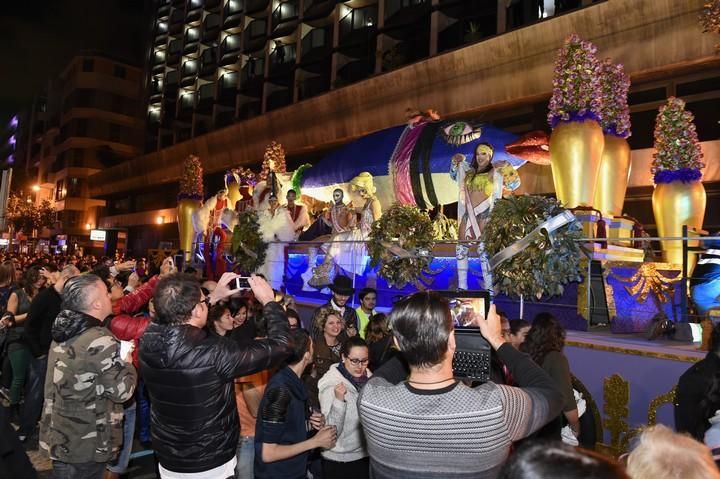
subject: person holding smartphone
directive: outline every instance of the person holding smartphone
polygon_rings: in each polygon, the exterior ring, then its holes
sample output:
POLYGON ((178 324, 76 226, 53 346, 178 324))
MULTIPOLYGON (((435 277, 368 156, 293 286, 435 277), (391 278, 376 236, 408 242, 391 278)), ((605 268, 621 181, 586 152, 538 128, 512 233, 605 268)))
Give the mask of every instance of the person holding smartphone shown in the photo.
POLYGON ((518 388, 488 382, 472 389, 454 378, 452 362, 456 347, 453 321, 448 300, 435 292, 418 292, 397 302, 389 316, 395 340, 410 371, 406 380, 395 385, 386 379, 381 367, 360 391, 358 407, 370 457, 371 476, 377 479, 409 479, 458 477, 495 478, 508 456, 512 443, 536 431, 561 412, 562 396, 549 376, 527 355, 516 350, 503 336, 501 322, 492 305, 485 320, 479 314, 474 323, 510 371, 518 388))

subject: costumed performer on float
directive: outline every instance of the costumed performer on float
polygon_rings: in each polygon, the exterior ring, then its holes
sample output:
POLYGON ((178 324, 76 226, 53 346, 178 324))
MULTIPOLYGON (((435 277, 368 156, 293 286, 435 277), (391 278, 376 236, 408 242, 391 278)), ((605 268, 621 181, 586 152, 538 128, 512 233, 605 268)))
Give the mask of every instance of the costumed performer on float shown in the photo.
POLYGON ((326 255, 323 265, 317 268, 310 283, 313 286, 324 286, 330 283, 329 273, 333 262, 348 273, 356 275, 363 273, 367 266, 367 253, 366 242, 371 230, 373 222, 381 218, 382 212, 380 203, 375 195, 376 191, 371 173, 363 172, 350 181, 353 210, 359 214, 359 223, 356 227, 348 231, 341 232, 333 236, 330 244, 323 245, 326 255))
MULTIPOLYGON (((300 241, 315 241, 329 239, 341 233, 351 231, 356 225, 357 220, 354 211, 344 203, 344 191, 340 187, 333 190, 333 202, 330 208, 299 236, 300 241)), ((318 268, 318 275, 324 279, 330 277, 330 270, 332 266, 332 262, 323 263, 319 268, 315 267, 319 248, 314 244, 308 247, 308 269, 300 276, 303 280, 303 291, 310 291, 315 290, 309 284, 315 273, 318 268)), ((329 245, 323 245, 323 251, 329 250, 329 245)))
POLYGON ((285 268, 285 246, 282 242, 287 242, 295 240, 295 227, 289 212, 286 208, 282 208, 272 188, 265 182, 259 182, 253 195, 253 199, 258 215, 259 228, 263 241, 267 242, 268 246, 264 263, 258 268, 257 273, 263 275, 274 289, 279 290, 283 283, 285 268))
POLYGON ((305 229, 310 226, 310 219, 307 207, 304 204, 296 203, 296 198, 297 194, 295 190, 291 189, 287 191, 286 196, 287 204, 282 207, 288 211, 294 225, 295 237, 293 240, 297 240, 305 229))
POLYGON ((223 229, 221 219, 223 210, 227 207, 227 190, 223 189, 216 194, 206 200, 198 211, 194 212, 192 216, 195 235, 194 248, 205 263, 207 279, 216 281, 225 271, 224 247, 227 235, 223 229))
POLYGON ((488 258, 481 240, 481 235, 496 200, 502 197, 503 193, 515 190, 520 186, 520 179, 514 167, 506 162, 500 161, 493 164, 493 147, 486 143, 479 143, 476 148, 471 163, 467 161, 465 155, 457 154, 452 157, 451 175, 458 181, 459 191, 458 205, 459 241, 472 241, 472 243, 459 243, 456 248, 458 289, 468 290, 468 257, 470 246, 478 242, 478 253, 480 257, 484 286, 492 295, 493 281, 488 258))

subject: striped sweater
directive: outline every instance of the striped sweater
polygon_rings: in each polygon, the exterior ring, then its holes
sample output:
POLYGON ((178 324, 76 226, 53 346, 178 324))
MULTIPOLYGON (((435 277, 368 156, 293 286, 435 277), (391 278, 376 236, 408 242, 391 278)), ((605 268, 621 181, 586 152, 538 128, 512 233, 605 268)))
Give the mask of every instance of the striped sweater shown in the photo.
POLYGON ((511 443, 534 432, 561 412, 562 398, 549 376, 526 355, 517 351, 507 343, 498 349, 498 356, 509 368, 519 387, 510 387, 487 383, 473 389, 459 383, 437 390, 418 390, 406 383, 392 384, 379 375, 371 379, 363 389, 359 400, 360 416, 366 437, 374 479, 469 478, 495 478, 509 453, 511 443))

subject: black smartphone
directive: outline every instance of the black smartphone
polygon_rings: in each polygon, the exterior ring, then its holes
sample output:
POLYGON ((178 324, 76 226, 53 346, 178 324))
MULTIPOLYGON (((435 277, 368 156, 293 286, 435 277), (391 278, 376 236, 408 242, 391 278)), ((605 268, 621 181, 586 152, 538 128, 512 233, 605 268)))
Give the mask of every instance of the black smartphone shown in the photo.
POLYGON ((173 256, 173 259, 177 272, 182 273, 184 269, 184 254, 178 254, 173 256))
POLYGON ((249 277, 237 277, 232 280, 229 284, 229 289, 234 290, 243 290, 250 289, 249 281, 249 277))

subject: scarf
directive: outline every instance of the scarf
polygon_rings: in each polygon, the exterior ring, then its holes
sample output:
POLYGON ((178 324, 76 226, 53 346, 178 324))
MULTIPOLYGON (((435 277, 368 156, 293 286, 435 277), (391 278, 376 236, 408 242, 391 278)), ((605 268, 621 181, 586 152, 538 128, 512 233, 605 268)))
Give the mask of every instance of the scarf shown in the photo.
POLYGON ((361 377, 356 377, 351 374, 345 367, 343 363, 339 363, 337 368, 341 375, 351 383, 358 391, 367 383, 369 378, 366 371, 361 377))

